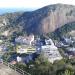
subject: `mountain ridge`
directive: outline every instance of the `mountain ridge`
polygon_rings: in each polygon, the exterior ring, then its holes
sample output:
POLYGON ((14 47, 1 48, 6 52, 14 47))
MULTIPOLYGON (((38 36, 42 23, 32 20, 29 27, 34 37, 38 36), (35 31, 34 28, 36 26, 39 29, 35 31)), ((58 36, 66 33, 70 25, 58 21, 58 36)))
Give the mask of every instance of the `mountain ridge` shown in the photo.
POLYGON ((46 34, 54 31, 58 28, 59 28, 68 23, 74 22, 75 20, 75 6, 71 5, 61 4, 52 4, 54 5, 49 5, 34 11, 28 12, 21 12, 23 13, 19 12, 15 13, 11 13, 0 16, 0 20, 1 20, 5 19, 7 23, 7 25, 11 26, 7 28, 10 29, 11 27, 12 31, 14 28, 14 31, 17 27, 17 31, 21 30, 23 33, 23 31, 28 33, 31 34, 29 33, 40 34, 46 34))

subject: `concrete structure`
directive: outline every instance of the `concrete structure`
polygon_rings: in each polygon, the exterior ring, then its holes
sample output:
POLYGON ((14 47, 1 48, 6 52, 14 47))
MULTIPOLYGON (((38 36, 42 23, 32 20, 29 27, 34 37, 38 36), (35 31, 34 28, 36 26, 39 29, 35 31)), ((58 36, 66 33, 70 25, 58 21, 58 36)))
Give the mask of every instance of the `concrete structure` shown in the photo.
POLYGON ((46 44, 48 44, 48 42, 50 42, 49 45, 47 45, 41 47, 42 51, 44 54, 44 55, 48 60, 48 61, 52 63, 56 60, 61 60, 62 58, 62 57, 59 52, 57 47, 56 47, 51 39, 50 38, 47 42, 46 40, 46 44))
POLYGON ((24 36, 26 37, 20 36, 15 39, 15 42, 18 43, 29 45, 33 45, 32 44, 34 41, 34 35, 30 35, 28 36, 24 36))

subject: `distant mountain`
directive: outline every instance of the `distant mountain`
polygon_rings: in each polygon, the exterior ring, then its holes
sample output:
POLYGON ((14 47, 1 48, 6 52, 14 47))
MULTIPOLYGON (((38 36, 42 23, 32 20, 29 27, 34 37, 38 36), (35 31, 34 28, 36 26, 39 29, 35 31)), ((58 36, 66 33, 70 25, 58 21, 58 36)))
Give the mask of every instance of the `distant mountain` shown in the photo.
POLYGON ((7 13, 10 13, 19 12, 32 11, 36 9, 26 8, 0 8, 0 15, 7 13))
POLYGON ((53 32, 59 28, 60 28, 66 24, 67 24, 67 27, 69 23, 75 22, 75 6, 63 4, 55 4, 53 5, 49 5, 40 9, 34 11, 28 12, 21 12, 13 13, 5 14, 0 16, 0 22, 1 23, 2 23, 3 23, 3 26, 1 26, 1 24, 0 24, 0 28, 1 28, 0 31, 3 32, 5 30, 9 30, 11 32, 19 31, 24 32, 24 31, 28 33, 40 34, 44 34, 53 32), (3 22, 3 21, 6 21, 5 25, 3 22))

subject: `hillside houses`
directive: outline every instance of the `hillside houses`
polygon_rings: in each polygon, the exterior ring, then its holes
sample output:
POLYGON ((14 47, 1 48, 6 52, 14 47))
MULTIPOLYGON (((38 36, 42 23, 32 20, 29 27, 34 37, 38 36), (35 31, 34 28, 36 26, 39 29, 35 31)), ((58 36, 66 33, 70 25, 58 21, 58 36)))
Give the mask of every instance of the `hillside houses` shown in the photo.
MULTIPOLYGON (((26 42, 26 40, 24 41, 24 44, 17 46, 16 51, 17 51, 17 53, 23 54, 23 53, 26 53, 26 54, 33 54, 34 53, 40 54, 40 52, 44 53, 44 55, 46 58, 48 58, 49 62, 53 63, 55 60, 61 60, 62 59, 62 56, 60 54, 57 47, 56 47, 53 42, 52 39, 45 39, 45 44, 43 45, 43 44, 41 44, 42 43, 40 39, 36 40, 35 47, 31 45, 31 43, 27 45, 25 42, 26 42), (26 45, 25 45, 26 44, 26 45)), ((23 41, 19 39, 18 41, 23 43, 23 41)), ((22 36, 23 40, 26 39, 24 38, 22 36)), ((32 40, 33 41, 34 39, 32 40)), ((28 41, 28 40, 27 40, 28 41)))
MULTIPOLYGON (((41 41, 41 39, 39 38, 34 39, 34 35, 32 34, 28 36, 20 36, 15 38, 15 45, 13 45, 14 49, 16 50, 16 55, 18 53, 19 55, 26 54, 26 56, 23 57, 21 57, 23 59, 24 58, 25 59, 25 62, 28 62, 29 61, 32 60, 31 58, 36 58, 38 55, 40 55, 41 52, 44 53, 44 56, 48 59, 49 62, 54 63, 54 61, 56 61, 56 60, 61 60, 63 58, 59 52, 58 49, 55 45, 52 39, 49 38, 49 39, 46 39, 41 41), (35 57, 35 55, 37 56, 35 57), (15 46, 15 47, 14 46, 15 46), (33 56, 34 56, 34 57, 33 56)), ((14 58, 12 57, 13 58, 11 61, 13 61, 14 58)), ((11 45, 13 44, 11 43, 11 45)), ((17 56, 16 57, 17 57, 17 56)), ((17 59, 18 59, 18 58, 17 59)), ((15 61, 16 61, 16 60, 15 61)))
POLYGON ((69 58, 70 59, 74 57, 75 57, 75 47, 68 47, 67 49, 66 47, 65 53, 69 58))
POLYGON ((56 45, 58 48, 63 47, 61 48, 65 47, 69 47, 69 46, 73 45, 74 41, 75 42, 72 37, 68 38, 69 37, 66 37, 62 38, 58 43, 57 41, 56 45))

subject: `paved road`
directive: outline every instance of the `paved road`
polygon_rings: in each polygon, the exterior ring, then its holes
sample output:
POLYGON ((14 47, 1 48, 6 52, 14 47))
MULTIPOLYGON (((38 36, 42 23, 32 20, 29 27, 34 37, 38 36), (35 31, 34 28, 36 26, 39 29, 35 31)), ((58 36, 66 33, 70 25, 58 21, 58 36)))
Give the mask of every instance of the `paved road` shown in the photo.
POLYGON ((11 69, 6 66, 2 64, 0 64, 0 75, 20 75, 20 74, 11 69))

